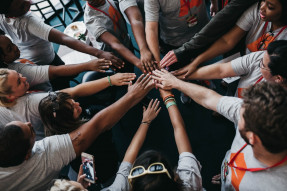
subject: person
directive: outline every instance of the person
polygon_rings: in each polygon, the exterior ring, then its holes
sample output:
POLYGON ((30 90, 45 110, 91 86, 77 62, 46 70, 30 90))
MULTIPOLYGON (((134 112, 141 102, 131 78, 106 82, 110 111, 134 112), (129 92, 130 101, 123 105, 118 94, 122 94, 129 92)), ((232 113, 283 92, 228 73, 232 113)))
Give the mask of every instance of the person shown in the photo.
POLYGON ((63 65, 63 62, 54 51, 51 42, 67 46, 72 49, 85 53, 89 54, 98 58, 104 58, 111 61, 113 65, 117 68, 122 66, 123 62, 112 54, 108 52, 103 51, 87 45, 80 41, 68 36, 46 24, 33 13, 29 11, 31 5, 30 1, 24 0, 9 0, 1 6, 0 19, 0 28, 5 31, 6 35, 7 33, 19 47, 21 52, 21 57, 29 60, 39 65, 63 65))
POLYGON ((103 1, 101 0, 87 0, 84 16, 84 22, 90 34, 92 41, 94 47, 97 43, 96 41, 103 43, 101 49, 108 51, 112 51, 116 53, 122 57, 127 63, 123 69, 121 65, 121 69, 130 72, 134 72, 132 65, 136 66, 138 68, 143 72, 145 72, 140 60, 133 54, 132 45, 129 37, 127 31, 126 27, 125 22, 114 1, 108 0, 103 1))
POLYGON ((138 152, 143 144, 148 130, 153 120, 158 114, 160 110, 159 105, 159 101, 155 100, 150 102, 147 109, 144 107, 143 118, 141 124, 133 138, 127 150, 114 182, 109 188, 105 189, 105 191, 113 190, 134 191, 142 190, 146 191, 153 190, 164 190, 168 191, 185 190, 203 190, 200 171, 201 167, 200 163, 192 153, 191 146, 185 129, 183 120, 179 111, 175 103, 175 100, 170 91, 166 91, 160 90, 161 95, 167 107, 174 130, 174 135, 179 155, 178 167, 175 174, 171 167, 163 155, 156 151, 152 150, 146 151, 137 158, 138 152))
MULTIPOLYGON (((197 79, 201 80, 218 79, 237 76, 241 77, 239 82, 235 96, 240 97, 244 89, 245 89, 251 85, 255 85, 261 82, 265 81, 269 81, 281 84, 282 86, 287 87, 287 40, 278 40, 270 43, 266 51, 260 51, 254 52, 226 63, 220 63, 214 64, 199 68, 194 72, 187 78, 188 80, 197 79)), ((183 76, 178 76, 179 78, 183 78, 183 76)))
POLYGON ((261 50, 265 50, 272 41, 277 40, 287 40, 286 36, 287 32, 287 17, 286 12, 287 6, 287 2, 283 0, 275 0, 265 1, 261 0, 249 8, 241 17, 233 28, 219 39, 208 49, 204 52, 198 56, 188 65, 178 70, 175 74, 176 75, 184 73, 186 78, 202 63, 208 60, 226 52, 230 50, 246 35, 245 45, 246 49, 246 54, 257 51, 261 50))
POLYGON ((139 2, 135 0, 119 0, 119 7, 126 21, 126 22, 130 24, 137 44, 139 49, 140 56, 141 62, 144 68, 145 72, 145 73, 150 72, 155 69, 155 64, 153 61, 153 57, 148 47, 145 36, 144 23, 142 14, 138 6, 139 2))
POLYGON ((232 28, 237 20, 242 14, 247 9, 256 2, 259 0, 252 0, 248 1, 244 0, 234 0, 230 1, 226 0, 228 4, 211 19, 209 23, 197 33, 187 42, 178 48, 170 51, 164 56, 160 62, 160 66, 164 68, 169 66, 177 62, 187 64, 191 62, 192 58, 194 58, 209 47, 211 44, 217 40, 232 28))
POLYGON ((88 148, 90 145, 102 132, 112 128, 125 114, 130 109, 140 101, 154 86, 150 77, 145 77, 142 75, 129 89, 129 90, 123 97, 113 104, 97 113, 95 118, 84 124, 79 128, 68 134, 51 136, 39 141, 34 142, 35 136, 33 128, 29 122, 12 122, 0 127, 0 181, 0 190, 47 190, 51 185, 51 181, 57 177, 61 169, 88 148))
POLYGON ((285 180, 287 176, 287 146, 286 142, 287 134, 287 119, 284 111, 287 109, 287 89, 278 84, 269 82, 263 82, 255 86, 251 86, 245 90, 242 98, 222 96, 212 90, 206 88, 198 85, 182 81, 165 70, 155 70, 153 78, 159 82, 155 86, 168 90, 174 88, 179 90, 191 97, 194 101, 203 106, 219 113, 236 124, 236 134, 230 149, 226 154, 221 169, 221 190, 284 190, 287 185, 285 180))
MULTIPOLYGON (((189 40, 207 24, 209 20, 208 15, 206 10, 205 1, 198 0, 194 1, 186 0, 180 0, 174 1, 150 0, 144 2, 145 17, 146 27, 145 25, 146 35, 146 40, 155 60, 159 63, 160 61, 160 54, 161 52, 166 54, 171 49, 177 48, 189 40)), ((217 1, 211 0, 211 4, 217 4, 217 1)))

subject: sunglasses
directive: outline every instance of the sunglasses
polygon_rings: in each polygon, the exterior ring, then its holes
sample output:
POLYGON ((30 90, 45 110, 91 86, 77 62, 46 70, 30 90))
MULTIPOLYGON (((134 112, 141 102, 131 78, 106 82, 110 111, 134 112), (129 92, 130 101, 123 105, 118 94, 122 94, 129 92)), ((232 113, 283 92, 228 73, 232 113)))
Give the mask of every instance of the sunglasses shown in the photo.
POLYGON ((57 96, 56 92, 53 92, 49 91, 49 97, 52 102, 53 114, 54 118, 56 118, 56 112, 59 108, 59 103, 57 101, 57 96))
POLYGON ((131 185, 131 182, 134 177, 135 178, 146 175, 147 174, 159 174, 166 173, 169 178, 171 179, 171 177, 168 171, 162 163, 158 162, 157 163, 153 163, 146 169, 142 166, 137 166, 131 169, 130 173, 128 177, 128 179, 131 185))

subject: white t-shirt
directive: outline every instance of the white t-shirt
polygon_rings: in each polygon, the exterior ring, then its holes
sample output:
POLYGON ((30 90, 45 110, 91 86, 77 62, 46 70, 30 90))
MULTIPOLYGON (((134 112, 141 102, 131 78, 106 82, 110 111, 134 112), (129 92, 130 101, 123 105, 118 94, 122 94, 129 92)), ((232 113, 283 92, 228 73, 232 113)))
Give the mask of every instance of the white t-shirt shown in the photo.
MULTIPOLYGON (((265 23, 260 19, 260 15, 258 9, 258 3, 256 3, 244 12, 240 19, 236 23, 238 27, 245 31, 248 31, 245 44, 246 44, 246 54, 248 54, 252 52, 258 51, 257 47, 260 46, 257 44, 261 42, 261 37, 264 31, 263 31, 265 23)), ((285 29, 275 40, 287 40, 287 29, 285 29)), ((273 36, 271 40, 271 36, 269 40, 265 42, 268 43, 272 42, 273 40, 272 39, 276 36, 282 28, 280 28, 274 31, 273 32, 273 36)), ((269 22, 266 30, 265 33, 269 32, 271 29, 272 22, 269 22)), ((266 43, 266 47, 268 46, 266 43)))
MULTIPOLYGON (((177 171, 176 171, 182 181, 183 187, 185 191, 199 190, 203 190, 201 174, 200 175, 201 166, 199 162, 193 154, 188 152, 184 152, 180 154, 178 164, 177 171)), ((130 189, 130 185, 128 181, 128 176, 133 165, 128 162, 122 162, 117 173, 117 175, 113 184, 109 187, 102 190, 103 191, 129 191, 130 189)))
POLYGON ((7 18, 2 13, 0 16, 0 28, 13 39, 13 41, 18 47, 21 53, 20 57, 30 60, 35 63, 39 65, 48 65, 54 60, 55 54, 52 45, 48 40, 49 33, 52 27, 46 24, 32 12, 29 12, 24 15, 20 17, 14 18, 7 18))
POLYGON ((57 178, 61 170, 64 166, 69 164, 72 160, 76 158, 76 154, 73 147, 69 134, 60 135, 48 137, 40 141, 36 141, 34 146, 32 150, 32 156, 21 164, 17 166, 5 168, 0 167, 0 190, 19 191, 45 190, 49 189, 52 183, 52 180, 57 178))
POLYGON ((190 4, 189 8, 185 4, 184 0, 144 0, 145 18, 145 22, 159 22, 160 28, 160 35, 162 40, 167 44, 174 46, 180 46, 191 39, 194 35, 202 29, 209 21, 209 20, 206 8, 205 1, 201 0, 189 0, 190 4), (191 15, 196 15, 198 23, 192 27, 188 27, 186 19, 191 15))
POLYGON ((262 74, 260 70, 259 64, 263 57, 264 53, 264 51, 257 51, 231 61, 231 65, 234 72, 239 76, 241 76, 241 78, 237 87, 237 90, 235 96, 241 98, 243 90, 251 86, 256 84, 257 81, 259 83, 265 81, 265 79, 259 80, 262 76, 262 74))
MULTIPOLYGON (((242 147, 246 143, 241 136, 237 126, 236 130, 236 134, 230 149, 227 153, 222 164, 221 173, 221 190, 231 190, 233 191, 238 190, 259 191, 282 190, 286 190, 287 186, 287 165, 279 167, 275 167, 270 169, 266 171, 253 172, 243 171, 233 168, 228 167, 228 173, 225 181, 224 178, 224 162, 227 161, 229 162, 233 157, 242 147)), ((217 105, 217 111, 228 119, 235 123, 236 127, 240 118, 240 112, 242 101, 242 99, 233 97, 222 97, 217 105)), ((235 159, 234 165, 245 168, 266 168, 267 166, 263 164, 254 157, 252 147, 248 144, 238 155, 235 159)))

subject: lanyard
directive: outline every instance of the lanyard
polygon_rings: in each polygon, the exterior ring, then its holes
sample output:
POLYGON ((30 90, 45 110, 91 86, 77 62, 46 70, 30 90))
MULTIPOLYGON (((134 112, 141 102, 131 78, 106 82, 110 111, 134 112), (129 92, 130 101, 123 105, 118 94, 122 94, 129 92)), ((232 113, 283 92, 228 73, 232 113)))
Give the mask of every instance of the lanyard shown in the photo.
MULTIPOLYGON (((123 32, 125 30, 122 30, 118 22, 117 22, 107 13, 102 10, 98 9, 99 8, 94 7, 88 3, 87 3, 90 8, 91 6, 91 8, 100 12, 104 14, 110 18, 114 24, 116 24, 119 29, 123 32)), ((106 1, 111 5, 109 6, 111 6, 116 10, 110 2, 109 0, 106 1)))
POLYGON ((182 0, 184 1, 184 5, 187 7, 190 14, 191 15, 190 5, 190 1, 188 0, 182 0))
POLYGON ((260 82, 262 81, 263 77, 262 75, 255 83, 253 86, 254 86, 260 82))
POLYGON ((270 169, 272 168, 280 165, 286 161, 287 161, 287 156, 284 157, 283 160, 282 160, 275 164, 269 167, 263 168, 246 168, 238 167, 233 165, 234 162, 239 153, 247 146, 247 142, 241 149, 240 148, 238 152, 237 150, 237 152, 233 157, 228 164, 228 166, 241 170, 245 171, 256 172, 265 170, 270 169))
POLYGON ((222 0, 222 9, 227 5, 229 1, 227 0, 223 1, 225 0, 222 0))
MULTIPOLYGON (((263 31, 260 42, 262 42, 264 37, 264 35, 265 33, 269 22, 265 22, 264 26, 263 31)), ((272 40, 271 42, 273 42, 283 31, 287 28, 287 24, 286 26, 282 27, 280 31, 278 33, 272 40)), ((264 50, 265 50, 268 48, 266 47, 264 50)))

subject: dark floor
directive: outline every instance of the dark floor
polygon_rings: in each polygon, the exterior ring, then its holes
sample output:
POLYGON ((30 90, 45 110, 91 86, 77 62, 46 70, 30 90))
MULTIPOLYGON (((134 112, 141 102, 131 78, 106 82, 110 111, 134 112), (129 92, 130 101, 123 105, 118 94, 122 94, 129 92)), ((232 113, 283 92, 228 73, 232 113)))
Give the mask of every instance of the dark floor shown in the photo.
MULTIPOLYGON (((177 103, 185 122, 187 131, 189 136, 194 153, 202 165, 202 170, 203 186, 208 190, 220 190, 220 186, 215 186, 211 184, 211 177, 216 174, 220 173, 220 166, 226 152, 229 149, 235 133, 233 124, 224 118, 216 118, 212 117, 212 112, 204 108, 193 102, 191 104, 185 105, 181 104, 178 91, 174 91, 175 96, 177 103)), ((163 103, 161 104, 162 110, 157 118, 155 119, 150 127, 146 140, 142 148, 141 152, 151 149, 161 151, 170 160, 171 164, 175 166, 177 164, 178 154, 173 135, 173 131, 167 111, 163 103)), ((142 105, 138 104, 137 106, 131 109, 113 129, 113 135, 114 139, 120 159, 122 159, 129 144, 141 121, 142 115, 142 105)), ((161 99, 157 90, 153 90, 149 93, 149 97, 161 99)), ((117 97, 119 98, 127 91, 123 88, 118 88, 117 97)), ((223 95, 224 91, 220 86, 219 81, 215 81, 217 88, 216 90, 223 95)), ((53 25, 58 22, 57 19, 53 19, 50 24, 53 25)), ((56 29, 63 31, 65 27, 59 27, 56 29)), ((54 47, 57 52, 58 46, 54 46, 54 47)), ((85 1, 79 1, 84 5, 85 1)), ((82 16, 79 20, 83 20, 82 16)), ((67 24, 70 22, 68 18, 67 24)))

